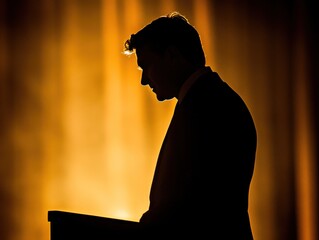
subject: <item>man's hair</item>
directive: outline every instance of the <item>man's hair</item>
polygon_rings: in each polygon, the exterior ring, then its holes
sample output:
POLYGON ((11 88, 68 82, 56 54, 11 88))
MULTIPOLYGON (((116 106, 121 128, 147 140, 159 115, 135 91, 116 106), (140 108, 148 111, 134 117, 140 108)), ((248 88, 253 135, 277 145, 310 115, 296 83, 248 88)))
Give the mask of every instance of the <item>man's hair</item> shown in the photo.
POLYGON ((206 61, 201 42, 199 35, 195 28, 191 25, 186 17, 177 12, 173 12, 165 16, 163 16, 153 21, 135 34, 131 35, 130 39, 126 40, 124 47, 124 53, 128 55, 132 54, 137 49, 144 46, 148 46, 154 51, 159 53, 163 53, 169 46, 175 46, 187 60, 196 66, 204 66, 206 61))

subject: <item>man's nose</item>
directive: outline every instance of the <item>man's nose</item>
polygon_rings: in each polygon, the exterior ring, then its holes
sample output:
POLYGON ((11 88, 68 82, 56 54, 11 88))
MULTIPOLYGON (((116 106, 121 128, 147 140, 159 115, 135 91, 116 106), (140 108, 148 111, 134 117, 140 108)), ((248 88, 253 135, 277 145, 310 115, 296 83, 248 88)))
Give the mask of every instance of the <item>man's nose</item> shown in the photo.
POLYGON ((149 84, 149 80, 147 76, 143 73, 142 72, 141 83, 143 85, 148 85, 149 84))

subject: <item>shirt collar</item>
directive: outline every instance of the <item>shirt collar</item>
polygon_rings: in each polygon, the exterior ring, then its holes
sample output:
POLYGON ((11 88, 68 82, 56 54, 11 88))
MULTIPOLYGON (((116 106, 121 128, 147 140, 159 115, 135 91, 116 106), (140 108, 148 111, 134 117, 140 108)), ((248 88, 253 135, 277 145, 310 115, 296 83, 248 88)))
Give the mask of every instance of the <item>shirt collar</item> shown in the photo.
POLYGON ((189 90, 194 83, 202 76, 207 73, 212 71, 211 68, 206 66, 206 67, 201 68, 199 69, 189 76, 189 77, 183 84, 179 92, 178 99, 178 103, 180 104, 183 100, 189 90))

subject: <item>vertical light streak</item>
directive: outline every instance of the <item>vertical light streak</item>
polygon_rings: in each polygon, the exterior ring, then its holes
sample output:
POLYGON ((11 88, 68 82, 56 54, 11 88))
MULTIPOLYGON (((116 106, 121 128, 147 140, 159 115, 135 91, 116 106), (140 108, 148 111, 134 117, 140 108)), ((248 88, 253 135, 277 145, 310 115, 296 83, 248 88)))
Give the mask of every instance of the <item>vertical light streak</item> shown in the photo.
POLYGON ((294 92, 295 100, 294 105, 295 150, 296 187, 298 239, 307 240, 318 240, 318 225, 317 218, 318 209, 317 205, 318 199, 316 199, 318 189, 316 186, 316 168, 317 170, 315 151, 315 139, 313 135, 314 124, 312 120, 310 99, 308 94, 310 91, 308 82, 310 77, 308 73, 307 48, 304 25, 307 14, 301 1, 297 1, 295 6, 296 30, 295 48, 294 65, 293 67, 295 79, 294 84, 294 92))
MULTIPOLYGON (((148 127, 147 114, 145 107, 145 96, 147 89, 140 84, 141 72, 137 69, 136 56, 134 55, 126 56, 122 53, 121 58, 122 67, 123 97, 125 103, 122 107, 126 109, 123 115, 123 121, 125 132, 124 140, 122 144, 125 148, 125 161, 126 165, 125 172, 126 190, 127 194, 124 207, 126 207, 130 219, 139 220, 143 212, 146 211, 148 204, 148 193, 151 181, 151 174, 152 170, 149 166, 151 150, 149 146, 150 142, 148 138, 147 131, 148 127)), ((121 52, 124 48, 124 43, 132 34, 137 32, 145 23, 144 20, 142 5, 140 0, 128 0, 124 2, 124 6, 121 13, 124 21, 121 37, 117 44, 121 47, 121 52)))
POLYGON ((212 1, 204 0, 200 0, 202 1, 195 1, 194 4, 194 10, 195 20, 194 24, 200 35, 206 57, 206 65, 213 67, 215 66, 215 62, 214 55, 215 57, 214 44, 215 44, 213 32, 214 32, 214 28, 213 30, 214 25, 213 18, 209 16, 211 16, 211 12, 212 6, 211 8, 212 1))
MULTIPOLYGON (((106 114, 105 125, 106 133, 105 131, 106 143, 105 147, 106 155, 105 164, 106 186, 110 195, 108 201, 106 202, 109 213, 114 216, 119 217, 118 213, 127 213, 123 209, 126 204, 128 197, 125 178, 125 155, 127 148, 123 143, 127 132, 125 128, 125 119, 122 117, 127 106, 125 106, 126 100, 123 91, 122 71, 120 58, 125 56, 121 54, 123 45, 119 30, 123 27, 119 25, 119 20, 123 17, 118 8, 118 1, 114 0, 109 1, 103 1, 103 9, 102 13, 103 17, 103 31, 104 53, 105 97, 104 101, 106 114)), ((128 217, 123 215, 122 215, 122 217, 128 217)))
MULTIPOLYGON (((83 151, 86 150, 77 148, 83 141, 83 125, 85 120, 82 116, 81 101, 86 96, 78 97, 84 82, 83 74, 86 69, 81 67, 81 61, 78 50, 79 46, 79 39, 81 36, 77 22, 79 6, 76 6, 75 1, 68 1, 63 5, 64 13, 61 17, 64 21, 64 25, 62 29, 61 36, 62 45, 61 48, 61 77, 62 81, 61 88, 62 98, 61 107, 62 133, 64 142, 61 157, 59 161, 59 181, 61 185, 60 189, 56 194, 56 198, 59 199, 58 206, 63 209, 69 210, 79 208, 83 203, 83 199, 77 187, 83 185, 82 192, 85 192, 85 183, 79 181, 84 181, 84 177, 82 174, 81 168, 85 162, 83 151), (72 201, 76 197, 78 201, 72 201)), ((84 211, 81 207, 78 211, 84 211)))
POLYGON ((100 29, 96 23, 100 21, 97 11, 99 6, 91 2, 86 2, 85 5, 77 5, 75 1, 68 1, 63 6, 64 11, 62 17, 64 21, 61 36, 61 65, 59 65, 61 69, 61 122, 63 146, 60 158, 57 165, 59 166, 59 176, 56 177, 57 181, 62 185, 56 195, 60 202, 56 201, 57 207, 71 211, 87 213, 99 212, 103 203, 101 202, 102 187, 100 179, 101 168, 98 167, 104 158, 103 143, 103 127, 104 113, 102 103, 103 88, 101 68, 101 37, 99 33, 100 29), (96 203, 93 212, 90 208, 92 200, 96 203), (83 17, 83 12, 87 17, 84 21, 83 17))
MULTIPOLYGON (((61 186, 59 181, 64 182, 60 180, 61 172, 57 163, 62 158, 60 146, 62 145, 61 125, 61 113, 60 109, 61 97, 59 85, 61 81, 58 68, 59 58, 60 54, 57 42, 58 36, 56 35, 57 31, 57 27, 54 23, 57 14, 54 10, 55 3, 51 1, 43 1, 43 23, 41 31, 42 35, 40 47, 42 74, 43 83, 40 95, 42 103, 42 128, 40 132, 42 139, 41 145, 43 156, 41 160, 42 166, 43 176, 41 180, 42 185, 41 194, 42 194, 41 205, 34 213, 38 212, 41 216, 41 224, 38 226, 34 225, 29 227, 35 229, 39 238, 48 239, 50 235, 49 224, 43 219, 47 219, 47 210, 55 207, 57 203, 61 202, 62 195, 60 194, 58 189, 62 187, 61 186)), ((28 239, 33 239, 29 236, 24 236, 28 239)), ((32 223, 29 218, 25 221, 32 223)))
POLYGON ((303 34, 299 33, 296 48, 296 52, 297 56, 293 59, 296 59, 294 70, 295 70, 296 82, 294 87, 295 105, 295 113, 294 118, 296 135, 295 136, 295 157, 296 181, 297 203, 297 215, 298 239, 305 240, 317 240, 318 232, 318 224, 316 220, 316 216, 318 209, 316 195, 316 176, 315 172, 318 166, 316 166, 315 145, 315 139, 313 135, 314 124, 312 123, 311 112, 308 93, 310 89, 307 83, 307 59, 305 53, 305 44, 302 38, 303 34))

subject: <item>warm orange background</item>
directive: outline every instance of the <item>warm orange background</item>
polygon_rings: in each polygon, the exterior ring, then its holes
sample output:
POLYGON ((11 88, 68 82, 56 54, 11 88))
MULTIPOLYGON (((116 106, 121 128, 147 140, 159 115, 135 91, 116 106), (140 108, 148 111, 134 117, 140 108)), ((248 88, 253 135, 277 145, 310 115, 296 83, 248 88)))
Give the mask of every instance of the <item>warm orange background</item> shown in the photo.
POLYGON ((127 57, 122 54, 124 40, 155 18, 175 10, 185 15, 200 33, 209 65, 242 96, 251 110, 258 132, 258 145, 255 171, 251 186, 249 211, 255 240, 316 240, 318 232, 318 180, 317 176, 318 132, 316 121, 318 116, 314 109, 317 98, 315 94, 318 74, 314 72, 315 49, 311 49, 318 37, 311 29, 315 26, 313 8, 302 1, 240 1, 222 0, 71 0, 13 1, 0 1, 0 202, 0 240, 40 240, 49 239, 49 225, 46 212, 54 209, 137 221, 148 206, 148 195, 158 152, 171 117, 175 101, 158 102, 150 89, 140 86, 140 73, 137 69, 135 56, 127 57))

